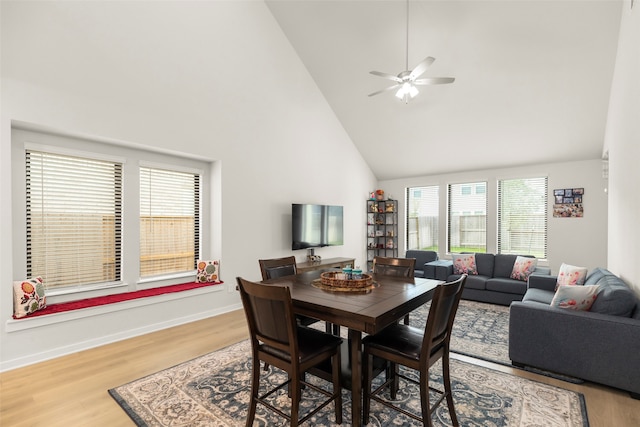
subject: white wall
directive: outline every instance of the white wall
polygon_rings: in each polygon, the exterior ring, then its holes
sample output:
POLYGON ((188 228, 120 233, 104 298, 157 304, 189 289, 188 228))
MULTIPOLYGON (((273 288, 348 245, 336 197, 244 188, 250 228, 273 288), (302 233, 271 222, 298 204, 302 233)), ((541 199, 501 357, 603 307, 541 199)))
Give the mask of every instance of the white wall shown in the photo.
POLYGON ((626 1, 622 11, 621 27, 608 116, 606 139, 606 148, 609 154, 609 215, 608 230, 609 266, 611 271, 619 275, 635 289, 636 293, 640 296, 640 242, 640 189, 640 168, 638 164, 640 157, 640 79, 640 6, 637 1, 633 9, 628 6, 630 2, 626 1))
MULTIPOLYGON (((556 163, 514 168, 482 170, 442 175, 427 175, 408 179, 381 181, 378 186, 402 200, 408 187, 435 185, 440 186, 440 217, 446 218, 447 184, 483 181, 487 182, 488 219, 487 232, 487 253, 497 253, 497 179, 547 176, 549 189, 548 244, 548 263, 553 273, 557 273, 562 262, 591 268, 607 266, 607 253, 606 249, 607 237, 607 199, 604 189, 607 181, 602 178, 601 160, 562 163, 556 163), (552 217, 553 189, 584 188, 584 218, 556 218, 552 217)), ((446 253, 446 228, 444 224, 439 231, 440 258, 449 258, 446 253)), ((406 217, 406 206, 400 202, 399 214, 401 218, 406 217)), ((400 233, 400 248, 405 248, 406 231, 400 233)))
MULTIPOLYGON (((364 260, 364 199, 376 185, 374 176, 348 137, 264 4, 256 1, 226 2, 1 2, 2 34, 0 152, 0 194, 5 206, 0 212, 0 371, 165 327, 241 307, 235 289, 235 276, 259 279, 257 258, 290 255, 290 203, 301 202, 343 205, 345 216, 345 246, 318 250, 321 257, 350 256, 364 260), (199 157, 214 163, 212 221, 220 227, 210 230, 212 243, 202 255, 221 259, 224 288, 158 299, 159 304, 127 303, 114 312, 112 307, 92 310, 85 316, 75 313, 17 321, 8 320, 12 315, 11 281, 23 278, 24 271, 14 271, 12 259, 23 254, 13 252, 11 224, 25 220, 11 215, 11 121, 30 123, 76 135, 93 136, 120 144, 145 147, 199 157)), ((305 251, 296 251, 297 260, 303 261, 305 251)))

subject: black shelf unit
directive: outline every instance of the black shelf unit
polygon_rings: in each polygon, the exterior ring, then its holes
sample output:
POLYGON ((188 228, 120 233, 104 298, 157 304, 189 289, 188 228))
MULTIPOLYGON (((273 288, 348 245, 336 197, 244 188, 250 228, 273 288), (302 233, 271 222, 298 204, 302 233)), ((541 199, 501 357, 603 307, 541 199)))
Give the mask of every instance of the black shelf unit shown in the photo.
POLYGON ((367 271, 371 271, 374 256, 394 257, 398 257, 398 201, 390 199, 384 200, 374 200, 370 199, 366 201, 367 219, 367 271))

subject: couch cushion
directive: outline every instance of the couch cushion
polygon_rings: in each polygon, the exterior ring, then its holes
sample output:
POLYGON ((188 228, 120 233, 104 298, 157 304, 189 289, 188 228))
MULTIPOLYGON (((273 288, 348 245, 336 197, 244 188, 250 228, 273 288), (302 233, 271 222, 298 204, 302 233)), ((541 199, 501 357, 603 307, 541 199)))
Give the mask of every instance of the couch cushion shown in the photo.
POLYGON ((495 257, 493 276, 494 277, 510 278, 517 255, 496 254, 495 257))
POLYGON ((546 290, 534 288, 529 288, 526 292, 522 300, 524 302, 537 302, 545 304, 550 305, 555 293, 546 290))
POLYGON ((608 274, 611 275, 612 273, 605 269, 600 267, 595 269, 590 272, 585 280, 585 285, 592 285, 597 283, 599 279, 608 274))
MULTIPOLYGON (((485 276, 475 275, 468 275, 464 287, 466 289, 471 289, 486 290, 486 283, 489 278, 485 276)), ((456 280, 461 276, 459 275, 450 275, 447 279, 448 283, 449 282, 456 280)))
POLYGON ((476 263, 479 275, 490 277, 494 277, 494 258, 495 258, 494 254, 482 253, 476 253, 475 255, 476 263))
POLYGON ((599 287, 598 297, 589 311, 605 314, 627 317, 631 317, 638 303, 638 299, 632 290, 618 277, 610 273, 608 274, 603 274, 596 283, 599 287))
POLYGON ((595 285, 575 286, 577 285, 559 285, 557 290, 550 305, 558 308, 583 311, 589 311, 597 297, 599 286, 595 285))
POLYGON ((524 295, 527 290, 527 283, 522 281, 504 278, 492 278, 488 280, 487 279, 486 288, 489 291, 493 291, 513 294, 524 295))

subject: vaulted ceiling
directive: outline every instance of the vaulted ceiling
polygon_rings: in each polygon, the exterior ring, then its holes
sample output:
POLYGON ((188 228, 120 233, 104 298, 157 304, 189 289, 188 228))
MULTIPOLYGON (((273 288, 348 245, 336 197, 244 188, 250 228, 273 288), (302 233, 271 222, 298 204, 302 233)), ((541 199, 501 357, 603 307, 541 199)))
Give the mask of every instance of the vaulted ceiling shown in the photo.
POLYGON ((392 81, 371 75, 368 71, 375 70, 396 75, 405 69, 407 27, 406 2, 402 0, 266 0, 268 7, 345 129, 376 175, 380 180, 469 170, 597 158, 602 156, 608 104, 615 59, 622 4, 619 0, 570 0, 566 1, 480 0, 410 0, 409 5, 408 61, 410 70, 428 55, 437 59, 423 77, 456 77, 454 84, 422 86, 418 96, 406 104, 396 98, 392 90, 373 97, 368 94, 392 85, 392 81))

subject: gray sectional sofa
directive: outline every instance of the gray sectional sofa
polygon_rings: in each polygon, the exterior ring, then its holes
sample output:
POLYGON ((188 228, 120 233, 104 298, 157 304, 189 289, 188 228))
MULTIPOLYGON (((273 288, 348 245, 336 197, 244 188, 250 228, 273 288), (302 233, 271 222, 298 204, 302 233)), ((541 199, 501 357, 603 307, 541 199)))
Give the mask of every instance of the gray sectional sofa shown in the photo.
MULTIPOLYGON (((479 275, 468 275, 462 295, 463 299, 472 300, 509 306, 512 301, 521 301, 527 290, 527 282, 510 278, 517 255, 475 253, 475 261, 479 275)), ((457 280, 460 276, 453 273, 453 267, 451 261, 448 266, 439 268, 446 268, 449 274, 445 280, 450 281, 457 280)), ((537 266, 532 275, 550 275, 550 268, 537 266)))
POLYGON ((605 269, 599 268, 592 271, 587 277, 584 285, 599 285, 597 296, 589 311, 579 311, 549 306, 554 296, 557 278, 553 276, 530 276, 529 287, 521 302, 513 302, 510 306, 509 339, 509 356, 515 366, 529 366, 578 378, 628 391, 633 398, 640 399, 640 299, 620 278, 605 269))
POLYGON ((407 250, 405 256, 407 258, 415 258, 416 260, 414 274, 415 277, 425 277, 425 265, 434 261, 438 260, 438 256, 437 252, 433 251, 417 250, 407 250))

